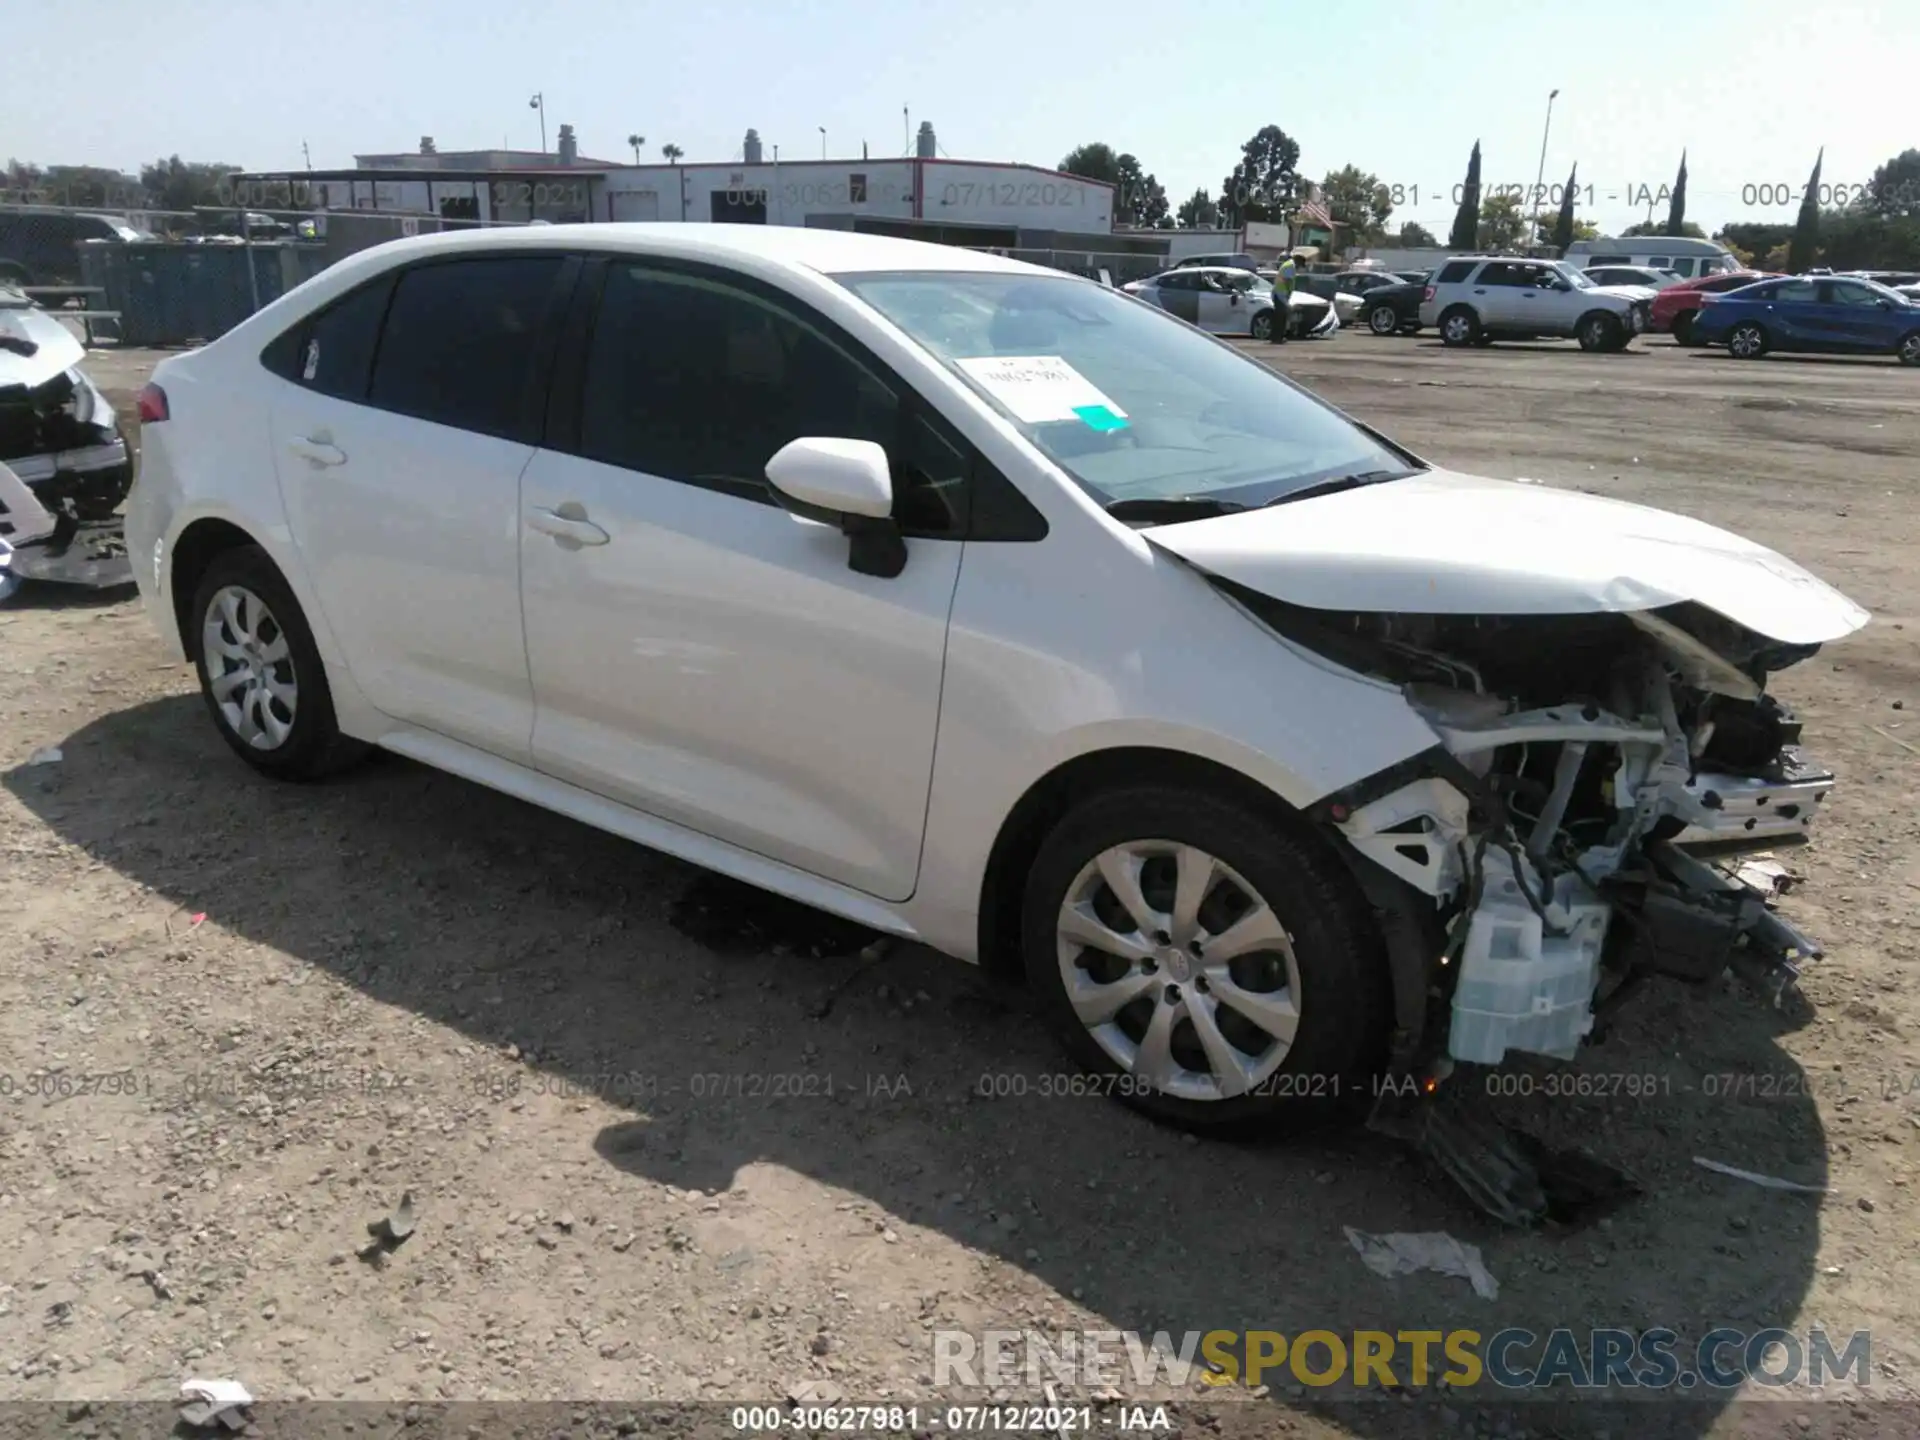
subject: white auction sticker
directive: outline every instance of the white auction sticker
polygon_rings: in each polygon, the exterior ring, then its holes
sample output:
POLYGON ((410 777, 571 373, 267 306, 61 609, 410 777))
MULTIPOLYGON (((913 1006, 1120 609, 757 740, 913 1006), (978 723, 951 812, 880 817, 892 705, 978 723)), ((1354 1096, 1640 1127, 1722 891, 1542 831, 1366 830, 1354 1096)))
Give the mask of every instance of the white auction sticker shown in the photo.
POLYGON ((1020 422, 1032 424, 1078 420, 1096 429, 1119 429, 1128 424, 1125 412, 1063 358, 1056 356, 998 356, 959 358, 956 363, 995 398, 1004 404, 1020 422))

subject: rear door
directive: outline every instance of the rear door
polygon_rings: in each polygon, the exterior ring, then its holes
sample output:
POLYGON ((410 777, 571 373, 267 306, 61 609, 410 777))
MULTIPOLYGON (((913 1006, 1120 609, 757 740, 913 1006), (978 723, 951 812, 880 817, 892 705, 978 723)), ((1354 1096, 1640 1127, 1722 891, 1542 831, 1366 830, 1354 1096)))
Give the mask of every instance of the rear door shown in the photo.
POLYGON ((1479 314, 1483 326, 1490 329, 1519 329, 1526 323, 1520 304, 1519 293, 1525 269, 1519 262, 1493 261, 1485 264, 1467 288, 1467 297, 1479 314))
POLYGON ((1790 279, 1773 288, 1760 319, 1777 343, 1789 348, 1818 349, 1826 345, 1831 331, 1831 323, 1824 311, 1817 282, 1805 279, 1790 279))
POLYGON ((390 716, 523 763, 529 759, 533 713, 519 599, 519 483, 533 453, 558 317, 579 263, 561 255, 517 253, 425 261, 360 287, 273 343, 268 364, 285 379, 269 412, 280 482, 292 531, 326 621, 340 642, 348 671, 372 704, 390 716))

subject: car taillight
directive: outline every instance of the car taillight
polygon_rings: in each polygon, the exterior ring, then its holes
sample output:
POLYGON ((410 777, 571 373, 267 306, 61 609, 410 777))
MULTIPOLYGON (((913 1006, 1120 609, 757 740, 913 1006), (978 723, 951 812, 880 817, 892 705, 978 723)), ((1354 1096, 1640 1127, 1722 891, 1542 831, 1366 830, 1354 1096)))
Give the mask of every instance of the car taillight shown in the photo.
POLYGON ((169 404, 165 391, 157 384, 147 383, 138 394, 137 405, 139 418, 142 424, 155 423, 168 420, 170 415, 169 404))
POLYGON ((1429 285, 1425 287, 1423 295, 1423 303, 1434 299, 1436 291, 1435 286, 1429 285))

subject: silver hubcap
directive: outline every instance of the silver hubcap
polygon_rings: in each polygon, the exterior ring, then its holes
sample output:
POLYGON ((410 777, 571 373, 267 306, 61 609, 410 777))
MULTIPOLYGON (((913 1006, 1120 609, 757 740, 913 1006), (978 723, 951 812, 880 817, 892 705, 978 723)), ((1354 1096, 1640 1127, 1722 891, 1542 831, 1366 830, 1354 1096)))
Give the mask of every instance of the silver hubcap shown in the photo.
POLYGON ((1469 338, 1471 331, 1466 318, 1459 316, 1449 318, 1446 327, 1446 337, 1456 341, 1463 341, 1469 338))
POLYGON ((276 618, 258 596, 242 586, 229 585, 217 592, 203 619, 202 646, 211 693, 224 722, 245 744, 267 752, 281 746, 291 733, 297 711, 298 687, 287 639, 276 618))
POLYGON ((1750 329, 1743 328, 1735 333, 1729 346, 1737 356, 1746 357, 1758 352, 1760 341, 1758 333, 1750 329))
POLYGON ((1387 334, 1398 328, 1397 313, 1386 307, 1380 307, 1373 311, 1370 319, 1371 327, 1376 334, 1387 334))
POLYGON ((1920 362, 1920 335, 1908 336, 1902 343, 1900 354, 1902 359, 1910 363, 1920 362))
POLYGON ((1067 995, 1083 1026, 1113 1061, 1142 1084, 1180 1099, 1211 1101, 1244 1095, 1271 1077, 1288 1055, 1299 1023, 1299 974, 1292 942, 1273 910, 1243 878, 1203 849, 1164 841, 1136 841, 1104 851, 1084 867, 1068 891, 1057 921, 1058 960, 1067 995))

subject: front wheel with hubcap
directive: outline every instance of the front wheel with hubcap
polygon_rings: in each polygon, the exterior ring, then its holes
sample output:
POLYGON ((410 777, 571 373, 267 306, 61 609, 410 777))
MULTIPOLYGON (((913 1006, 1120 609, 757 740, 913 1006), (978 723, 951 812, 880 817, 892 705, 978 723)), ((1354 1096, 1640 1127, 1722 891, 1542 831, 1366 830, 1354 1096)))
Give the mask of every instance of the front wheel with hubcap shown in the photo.
POLYGON ((1912 366, 1920 365, 1920 330, 1907 334, 1901 341, 1896 352, 1901 364, 1912 366))
POLYGON ((1364 1098, 1384 1041, 1386 985, 1379 938, 1351 880, 1318 845, 1239 803, 1206 793, 1146 786, 1099 795, 1069 812, 1044 842, 1024 896, 1023 943, 1027 973, 1047 1018, 1073 1057, 1100 1080, 1096 1088, 1162 1119, 1193 1129, 1301 1126, 1332 1118, 1364 1098))
POLYGON ((1744 359, 1759 359, 1766 353, 1768 346, 1767 335, 1760 325, 1748 322, 1737 326, 1728 337, 1728 350, 1733 357, 1744 359))
POLYGON ((1692 328, 1694 312, 1690 310, 1682 310, 1675 314, 1671 328, 1672 337, 1678 345, 1687 346, 1695 343, 1692 337, 1692 328))
POLYGON ((1595 313, 1583 318, 1578 328, 1577 337, 1580 347, 1587 351, 1604 351, 1624 348, 1627 340, 1627 332, 1617 317, 1603 313, 1595 313))
POLYGON ((194 651, 204 699, 223 738, 250 765, 266 774, 289 779, 313 779, 346 765, 363 753, 366 746, 339 733, 324 669, 305 617, 281 574, 263 550, 250 546, 223 552, 210 563, 197 588, 192 610, 194 651))
POLYGON ((1250 336, 1255 340, 1264 341, 1271 338, 1273 323, 1273 311, 1267 310, 1253 315, 1250 322, 1250 336))

